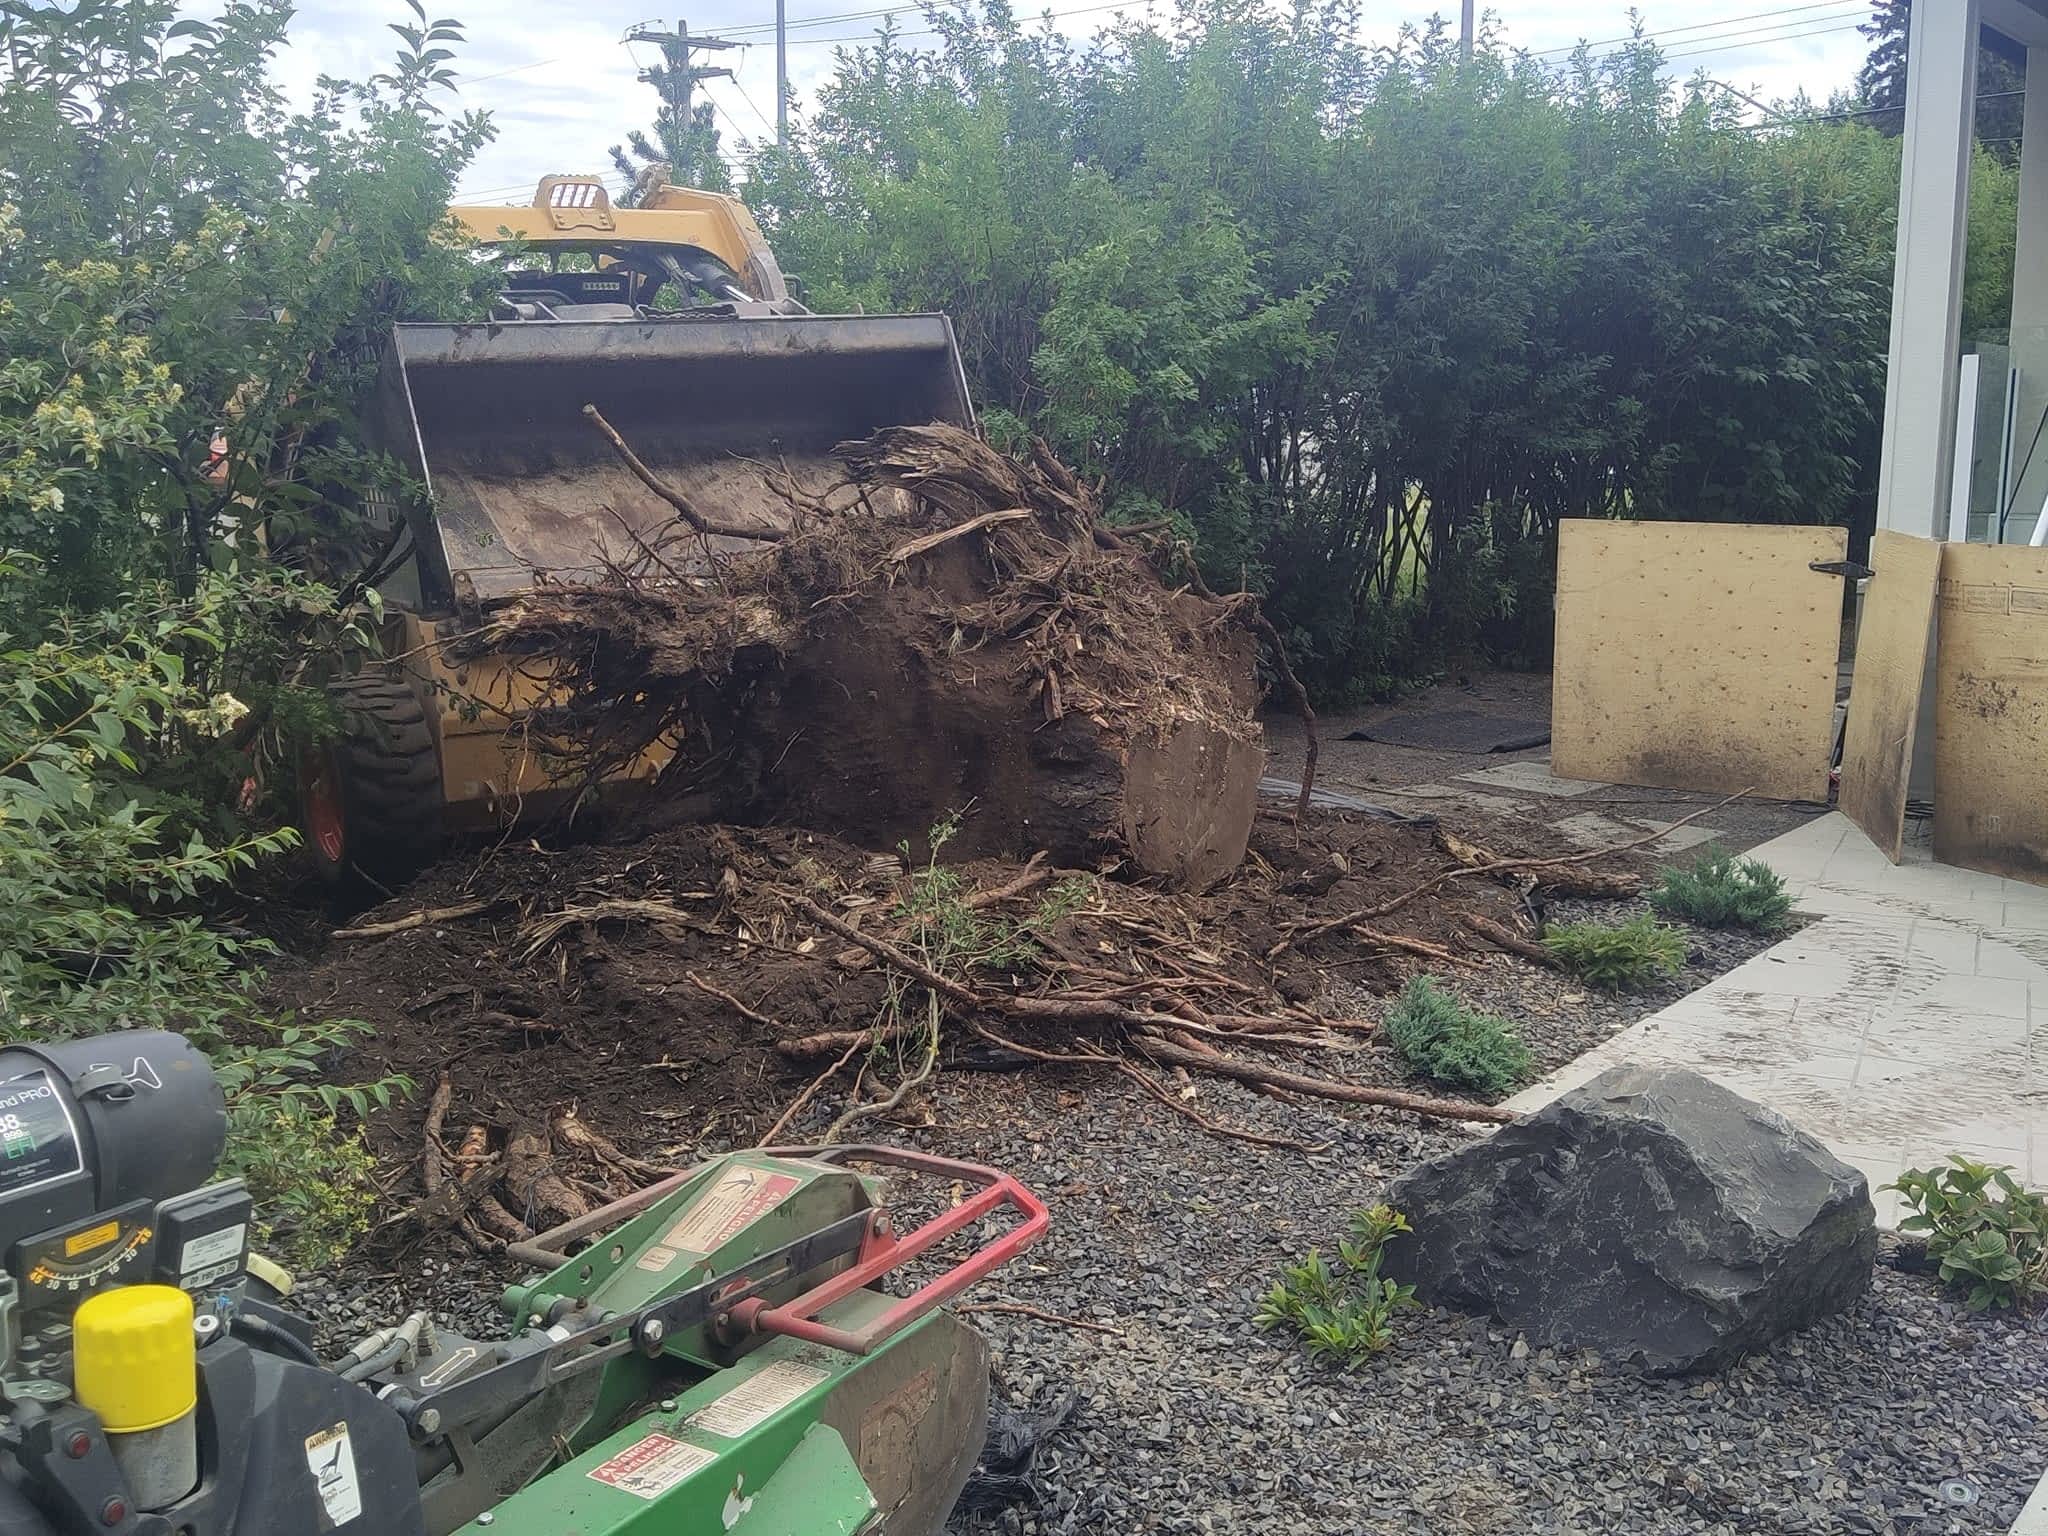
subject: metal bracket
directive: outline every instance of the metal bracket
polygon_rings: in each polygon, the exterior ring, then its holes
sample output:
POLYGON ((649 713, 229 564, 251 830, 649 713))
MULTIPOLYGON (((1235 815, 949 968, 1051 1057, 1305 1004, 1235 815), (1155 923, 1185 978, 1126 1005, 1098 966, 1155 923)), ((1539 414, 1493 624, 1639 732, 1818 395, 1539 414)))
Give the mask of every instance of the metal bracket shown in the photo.
POLYGON ((1875 574, 1874 567, 1855 561, 1845 559, 1833 561, 1817 561, 1809 562, 1808 568, 1817 573, 1842 577, 1854 580, 1867 579, 1875 574))
POLYGON ((860 1250, 879 1211, 863 1210, 759 1255, 733 1269, 635 1311, 608 1315, 546 1346, 530 1349, 415 1398, 394 1390, 385 1398, 404 1415, 416 1441, 430 1440, 445 1427, 471 1425, 510 1409, 561 1381, 596 1368, 632 1350, 658 1355, 665 1340, 677 1331, 709 1322, 713 1316, 860 1250))

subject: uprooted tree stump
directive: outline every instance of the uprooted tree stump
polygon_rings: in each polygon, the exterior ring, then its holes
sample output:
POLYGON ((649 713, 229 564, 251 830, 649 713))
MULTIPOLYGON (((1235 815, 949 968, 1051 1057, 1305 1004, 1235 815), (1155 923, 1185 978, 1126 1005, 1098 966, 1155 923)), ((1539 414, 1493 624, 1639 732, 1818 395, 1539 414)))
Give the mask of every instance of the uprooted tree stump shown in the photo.
POLYGON ((1089 866, 1114 857, 1176 885, 1201 890, 1235 870, 1247 845, 1263 762, 1257 665, 1262 624, 1250 597, 1168 584, 1164 553, 1150 553, 1100 521, 1097 497, 1045 452, 1022 464, 955 427, 899 427, 839 448, 861 504, 732 557, 711 557, 678 539, 591 587, 539 588, 501 605, 462 646, 519 655, 550 684, 553 703, 534 722, 563 757, 599 771, 657 743, 673 754, 662 783, 691 790, 715 819, 824 827, 879 847, 922 838, 948 812, 975 806, 948 857, 1047 851, 1056 862, 1089 866))

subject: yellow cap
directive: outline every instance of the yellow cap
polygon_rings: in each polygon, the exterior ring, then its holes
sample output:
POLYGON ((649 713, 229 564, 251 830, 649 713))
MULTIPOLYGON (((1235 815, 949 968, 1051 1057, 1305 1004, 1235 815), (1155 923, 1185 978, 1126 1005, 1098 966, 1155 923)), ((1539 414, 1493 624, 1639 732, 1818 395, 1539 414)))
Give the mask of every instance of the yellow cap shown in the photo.
POLYGON ((132 1285, 96 1294, 78 1308, 72 1326, 76 1398, 97 1415, 110 1433, 130 1433, 156 1428, 180 1419, 197 1404, 196 1351, 193 1298, 178 1288, 159 1285, 132 1285))

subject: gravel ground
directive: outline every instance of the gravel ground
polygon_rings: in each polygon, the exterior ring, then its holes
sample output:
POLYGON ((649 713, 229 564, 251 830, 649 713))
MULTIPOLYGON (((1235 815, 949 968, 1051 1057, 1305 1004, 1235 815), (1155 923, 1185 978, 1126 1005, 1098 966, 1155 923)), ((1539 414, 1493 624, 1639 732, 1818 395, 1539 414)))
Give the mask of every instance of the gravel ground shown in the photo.
MULTIPOLYGON (((1785 935, 1763 936, 1748 930, 1688 928, 1688 959, 1680 973, 1635 994, 1603 992, 1562 973, 1540 970, 1513 956, 1485 955, 1476 965, 1443 968, 1435 972, 1444 989, 1476 1009, 1501 1015, 1514 1023, 1534 1055, 1539 1075, 1557 1069, 1636 1021, 1673 1003, 1777 942, 1785 935)), ((1548 921, 1562 923, 1589 920, 1617 924, 1650 910, 1646 900, 1602 901, 1552 899, 1545 904, 1548 921)), ((1395 1000, 1350 985, 1339 968, 1327 971, 1331 992, 1324 1006, 1330 1014, 1375 1019, 1395 1000)), ((1385 1052, 1372 1048, 1346 1060, 1361 1070, 1338 1069, 1335 1075, 1388 1085, 1413 1086, 1385 1052)))
MULTIPOLYGON (((1587 1354, 1536 1349, 1490 1321, 1427 1311, 1404 1315, 1392 1349, 1353 1372, 1311 1363, 1295 1344, 1251 1327, 1252 1309, 1283 1263, 1334 1239, 1393 1175, 1476 1134, 1468 1127, 1321 1103, 1278 1103, 1221 1080, 1199 1079, 1193 1104, 1210 1117, 1323 1146, 1310 1158, 1215 1139, 1119 1080, 1044 1071, 954 1071, 939 1077, 926 1126, 898 1134, 931 1150, 1012 1169, 1049 1201, 1055 1222, 1046 1240, 975 1294, 1109 1327, 1112 1335, 993 1312, 975 1316, 997 1352, 997 1403, 1028 1418, 1078 1394, 1078 1411, 1044 1443, 1030 1478, 1036 1496, 997 1512, 955 1516, 959 1536, 1064 1536, 1068 1533, 1715 1533, 2003 1533, 2048 1462, 2048 1313, 1971 1319, 1922 1276, 1880 1263, 1872 1292, 1853 1309, 1715 1379, 1656 1382, 1587 1354)), ((1445 978, 1462 997, 1516 1019, 1547 1070, 1762 948, 1751 934, 1695 932, 1687 973, 1648 995, 1616 999, 1502 956, 1445 978)), ((472 1334, 501 1332, 494 1296, 510 1271, 452 1247, 359 1265, 301 1288, 309 1312, 333 1319, 331 1349, 419 1304, 472 1334)), ((1305 1070, 1412 1087, 1380 1048, 1314 1058, 1305 1070)), ((1552 918, 1627 917, 1633 904, 1557 902, 1552 918)), ((1387 1000, 1360 995, 1344 1000, 1373 1015, 1387 1000)))
POLYGON ((1227 1085, 1202 1085, 1205 1110, 1284 1135, 1338 1137, 1323 1157, 1250 1156, 1143 1101, 1092 1088, 1082 1115, 1046 1079, 951 1079, 943 1090, 933 1148, 1015 1167, 1054 1200, 1055 1229, 1026 1262, 992 1281, 989 1294, 1121 1328, 1114 1338, 992 1313, 976 1319, 997 1346, 999 1400, 1027 1414, 1072 1389, 1085 1399, 1075 1421, 1048 1442, 1037 1469, 1040 1500, 954 1528, 1044 1536, 1073 1532, 1803 1532, 2005 1532, 2048 1459, 2048 1316, 1970 1318, 1921 1277, 1880 1265, 1873 1290, 1856 1308, 1715 1379, 1655 1382, 1586 1354, 1533 1349, 1490 1322, 1425 1311, 1404 1317, 1395 1346, 1354 1373, 1311 1363, 1295 1345, 1250 1326, 1252 1307, 1283 1262, 1333 1238, 1394 1172, 1463 1140, 1463 1131, 1387 1115, 1274 1104, 1227 1085))

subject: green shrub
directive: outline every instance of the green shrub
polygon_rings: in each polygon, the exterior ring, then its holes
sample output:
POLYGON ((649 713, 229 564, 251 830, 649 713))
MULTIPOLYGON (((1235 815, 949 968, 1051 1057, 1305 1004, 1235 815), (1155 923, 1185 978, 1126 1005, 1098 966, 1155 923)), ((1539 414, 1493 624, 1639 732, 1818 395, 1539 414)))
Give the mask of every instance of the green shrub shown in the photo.
POLYGON ((1643 915, 1618 925, 1591 921, 1553 926, 1546 931, 1541 942, 1566 970, 1591 984, 1609 990, 1639 990, 1664 977, 1676 974, 1684 964, 1687 943, 1682 931, 1643 915))
POLYGON ((1425 976, 1414 978, 1384 1020, 1387 1036, 1406 1065, 1437 1082, 1487 1093, 1503 1092, 1528 1077, 1533 1064, 1531 1054, 1512 1025, 1503 1019, 1475 1012, 1438 989, 1432 978, 1425 976))
POLYGON ((1660 913, 1707 927, 1744 927, 1771 933, 1783 927, 1793 903, 1781 876, 1758 860, 1736 857, 1724 849, 1710 848, 1702 853, 1688 871, 1671 865, 1661 869, 1658 885, 1649 893, 1650 904, 1660 913))
POLYGON ((1380 1275, 1384 1246, 1394 1235, 1412 1230, 1402 1214, 1382 1204, 1354 1215, 1350 1237, 1339 1241, 1340 1269, 1334 1272, 1313 1248, 1301 1261, 1288 1265, 1255 1312, 1255 1325, 1262 1329, 1287 1328, 1300 1335, 1314 1358, 1354 1364, 1384 1350, 1393 1341, 1392 1320, 1396 1312, 1416 1306, 1412 1286, 1399 1284, 1380 1275))
POLYGON ((318 1269, 339 1261, 367 1227, 376 1201, 375 1163, 359 1128, 343 1129, 334 1116, 297 1096, 245 1099, 232 1114, 234 1171, 245 1180, 255 1200, 260 1244, 295 1267, 318 1269))
MULTIPOLYGON (((190 657, 217 654, 238 588, 210 578, 187 600, 161 593, 88 620, 69 620, 54 637, 33 644, 0 633, 0 818, 0 1041, 76 1038, 129 1028, 178 1030, 211 1059, 228 1101, 231 1134, 223 1166, 287 1209, 277 1220, 285 1257, 298 1264, 328 1259, 363 1228, 368 1209, 367 1161, 358 1141, 335 1132, 332 1116, 389 1102, 403 1079, 346 1087, 322 1080, 327 1059, 359 1038, 367 1027, 345 1019, 305 1023, 267 1013, 256 993, 268 944, 210 928, 196 909, 239 873, 290 845, 291 834, 177 827, 166 811, 148 808, 149 783, 188 736, 232 729, 238 701, 195 684, 190 657)), ((0 555, 0 613, 24 566, 0 555)))
POLYGON ((1942 1282, 1968 1291, 1966 1306, 1971 1312, 2009 1307, 2048 1295, 2048 1192, 2028 1191, 2013 1178, 2009 1170, 1951 1154, 1946 1168, 1905 1171, 1891 1186, 1914 1213, 1900 1223, 1900 1232, 1924 1234, 1942 1282))

